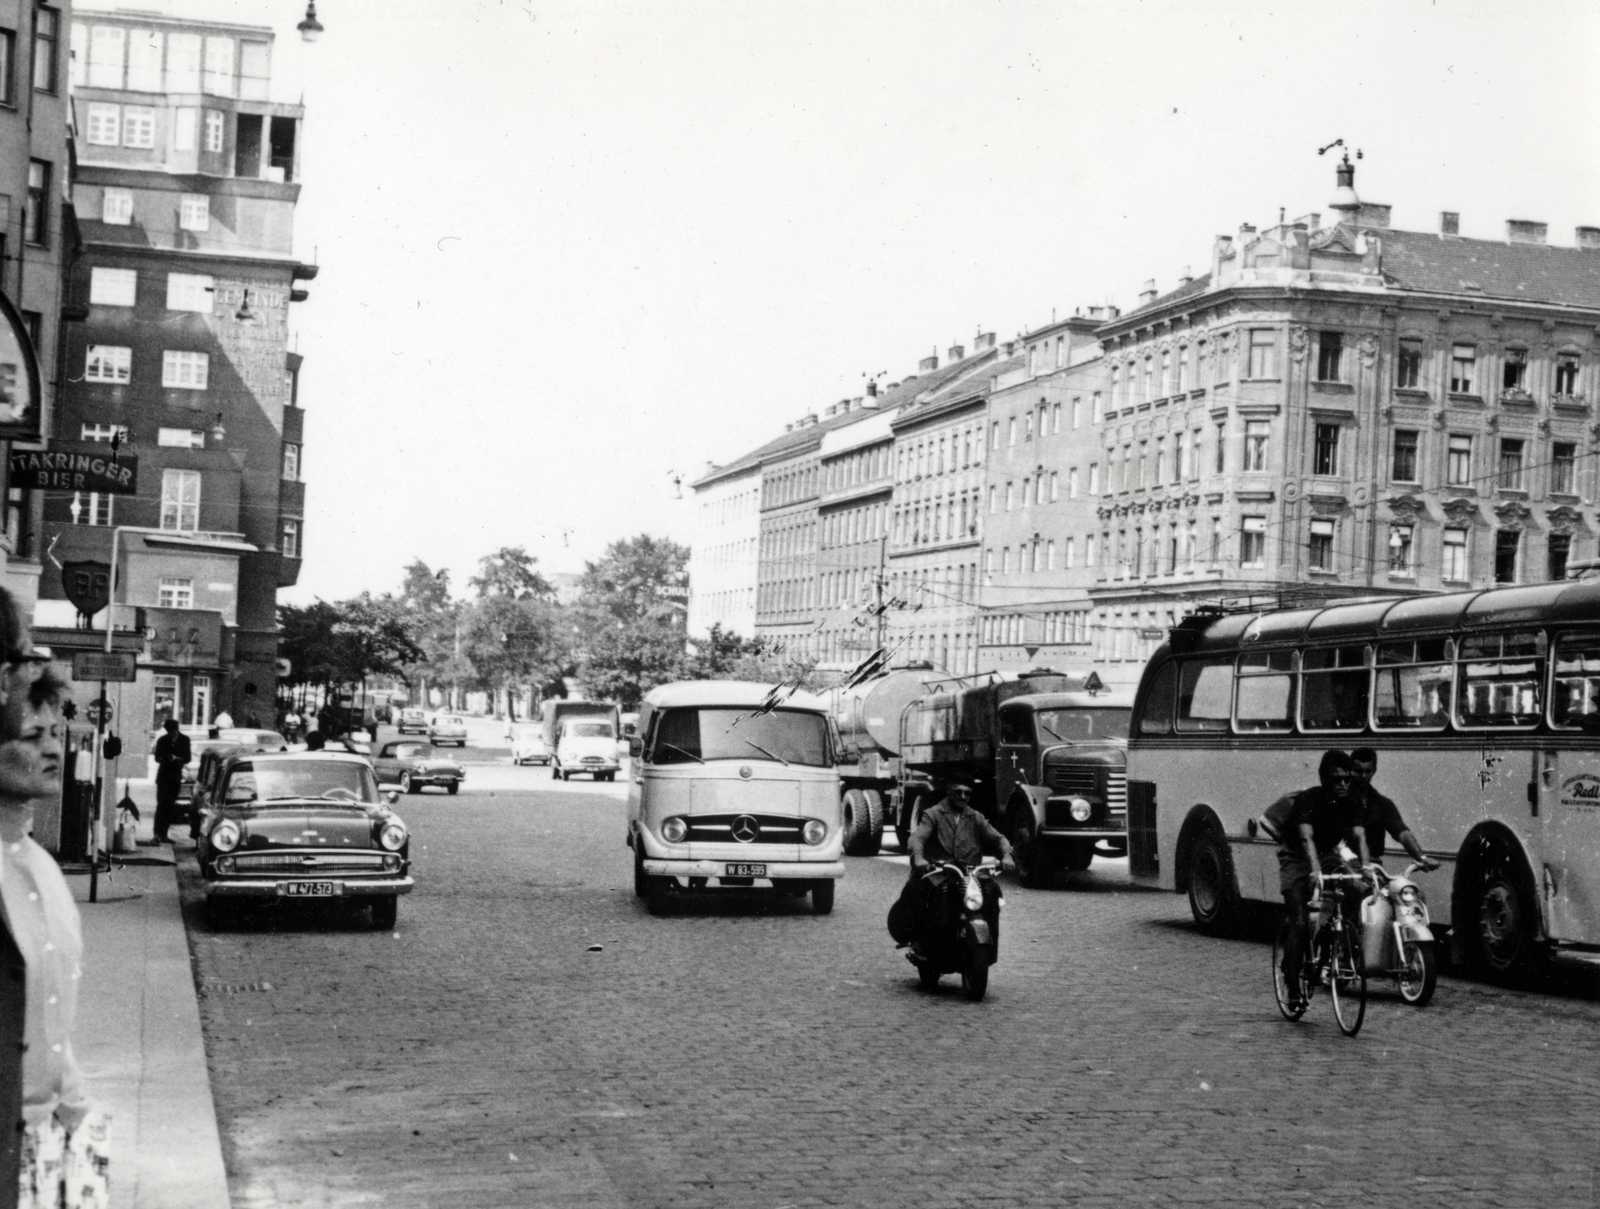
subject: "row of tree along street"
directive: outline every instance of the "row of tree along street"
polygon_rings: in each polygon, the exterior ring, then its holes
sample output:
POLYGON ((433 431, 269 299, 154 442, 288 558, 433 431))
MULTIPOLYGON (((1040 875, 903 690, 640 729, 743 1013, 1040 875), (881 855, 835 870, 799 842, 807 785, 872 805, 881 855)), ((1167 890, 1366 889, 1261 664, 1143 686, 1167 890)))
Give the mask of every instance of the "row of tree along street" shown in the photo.
POLYGON ((644 535, 612 543, 600 559, 586 564, 573 599, 564 603, 523 546, 503 548, 481 558, 466 600, 452 595, 448 569, 434 570, 418 559, 406 567, 401 592, 279 608, 280 654, 291 664, 280 689, 303 700, 394 681, 406 684, 411 701, 426 704, 432 689, 458 709, 469 691, 488 694, 496 712, 520 716, 534 699, 566 694, 566 682, 574 679, 588 696, 614 700, 631 709, 655 685, 681 679, 737 677, 770 680, 793 674, 776 655, 764 652, 760 643, 715 631, 690 645, 686 631, 689 549, 669 540, 644 535))

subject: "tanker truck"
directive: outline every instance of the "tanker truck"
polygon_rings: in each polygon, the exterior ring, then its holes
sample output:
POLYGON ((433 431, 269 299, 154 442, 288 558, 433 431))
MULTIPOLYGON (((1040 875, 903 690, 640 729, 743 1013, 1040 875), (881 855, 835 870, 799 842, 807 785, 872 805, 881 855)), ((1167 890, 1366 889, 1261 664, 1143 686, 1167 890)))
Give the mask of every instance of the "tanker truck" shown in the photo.
POLYGON ((885 824, 897 823, 900 717, 907 705, 950 677, 927 663, 905 665, 848 688, 835 688, 826 695, 844 746, 840 768, 843 817, 846 851, 850 855, 875 855, 880 849, 885 824))

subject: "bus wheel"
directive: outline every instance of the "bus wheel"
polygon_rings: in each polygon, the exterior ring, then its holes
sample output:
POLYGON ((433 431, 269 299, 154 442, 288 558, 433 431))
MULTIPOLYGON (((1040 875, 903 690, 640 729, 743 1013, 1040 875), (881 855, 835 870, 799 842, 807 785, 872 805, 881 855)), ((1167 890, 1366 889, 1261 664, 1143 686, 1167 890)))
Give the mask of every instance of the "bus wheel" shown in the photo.
POLYGON ((862 792, 856 789, 846 790, 842 797, 842 823, 844 851, 848 855, 864 855, 863 844, 866 822, 866 806, 862 792))
POLYGON ((1237 925, 1240 910, 1237 890, 1234 881, 1230 854, 1225 849, 1225 842, 1207 828, 1193 840, 1189 858, 1188 895, 1193 918, 1202 931, 1210 935, 1224 935, 1237 925))
POLYGON ((884 805, 882 795, 876 790, 869 789, 863 791, 865 829, 861 839, 862 854, 869 856, 878 854, 881 849, 884 826, 884 805))
POLYGON ((1484 870, 1475 903, 1476 953, 1480 970, 1495 980, 1509 982, 1527 981, 1540 972, 1542 954, 1534 935, 1536 912, 1523 884, 1510 866, 1510 859, 1499 853, 1501 857, 1484 870))

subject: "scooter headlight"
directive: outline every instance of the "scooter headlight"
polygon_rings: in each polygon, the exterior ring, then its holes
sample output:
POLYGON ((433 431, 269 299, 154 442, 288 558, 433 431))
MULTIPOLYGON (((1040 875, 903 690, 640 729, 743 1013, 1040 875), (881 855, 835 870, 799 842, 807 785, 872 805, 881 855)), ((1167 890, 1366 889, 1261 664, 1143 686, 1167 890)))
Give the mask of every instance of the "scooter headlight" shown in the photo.
POLYGON ((241 839, 241 830, 236 822, 230 820, 224 820, 211 832, 210 841, 213 848, 219 852, 229 852, 237 847, 241 839))
POLYGON ((983 902, 983 894, 981 886, 975 877, 968 877, 966 884, 964 904, 967 910, 974 911, 982 910, 983 902))
POLYGON ((403 823, 396 819, 385 824, 380 833, 379 842, 384 849, 393 852, 399 851, 405 844, 407 837, 407 830, 403 823))
POLYGON ((664 840, 669 843, 676 844, 681 843, 686 839, 688 832, 688 825, 685 819, 678 817, 672 817, 665 820, 661 827, 661 833, 664 840))
POLYGON ((1092 806, 1088 801, 1082 798, 1071 798, 1069 805, 1071 818, 1076 822, 1082 823, 1088 821, 1092 813, 1092 806))
POLYGON ((820 820, 812 819, 805 822, 802 831, 802 836, 806 844, 813 846, 821 844, 826 836, 826 825, 820 820))
POLYGON ((1419 889, 1414 885, 1407 884, 1401 887, 1398 892, 1398 899, 1401 904, 1408 907, 1414 907, 1419 903, 1421 896, 1419 889))

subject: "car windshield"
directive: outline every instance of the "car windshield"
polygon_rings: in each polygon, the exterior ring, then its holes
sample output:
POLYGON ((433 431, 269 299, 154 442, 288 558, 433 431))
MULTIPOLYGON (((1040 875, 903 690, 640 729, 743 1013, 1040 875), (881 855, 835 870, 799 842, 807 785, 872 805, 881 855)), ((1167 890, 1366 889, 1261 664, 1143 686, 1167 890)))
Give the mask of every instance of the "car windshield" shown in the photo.
POLYGON ((569 722, 564 729, 564 733, 570 737, 591 738, 614 738, 614 733, 610 724, 606 722, 569 722))
POLYGON ((826 717, 820 714, 791 710, 779 710, 753 717, 749 709, 725 708, 677 708, 664 711, 656 730, 649 761, 658 765, 726 759, 753 760, 770 759, 789 764, 824 766, 831 764, 826 717))
POLYGON ((1067 742, 1115 738, 1128 738, 1131 710, 1127 708, 1086 708, 1078 709, 1040 710, 1035 713, 1039 742, 1067 742))
POLYGON ((429 754, 429 750, 424 744, 410 743, 389 745, 384 754, 392 758, 402 759, 423 758, 429 754))
POLYGON ((437 720, 436 725, 453 727, 463 725, 462 720, 457 717, 445 717, 437 720))
POLYGON ((229 771, 223 794, 223 801, 231 806, 252 802, 267 803, 284 800, 317 799, 375 804, 379 801, 377 785, 370 768, 363 764, 347 761, 313 757, 299 760, 275 760, 270 763, 240 762, 229 771))

